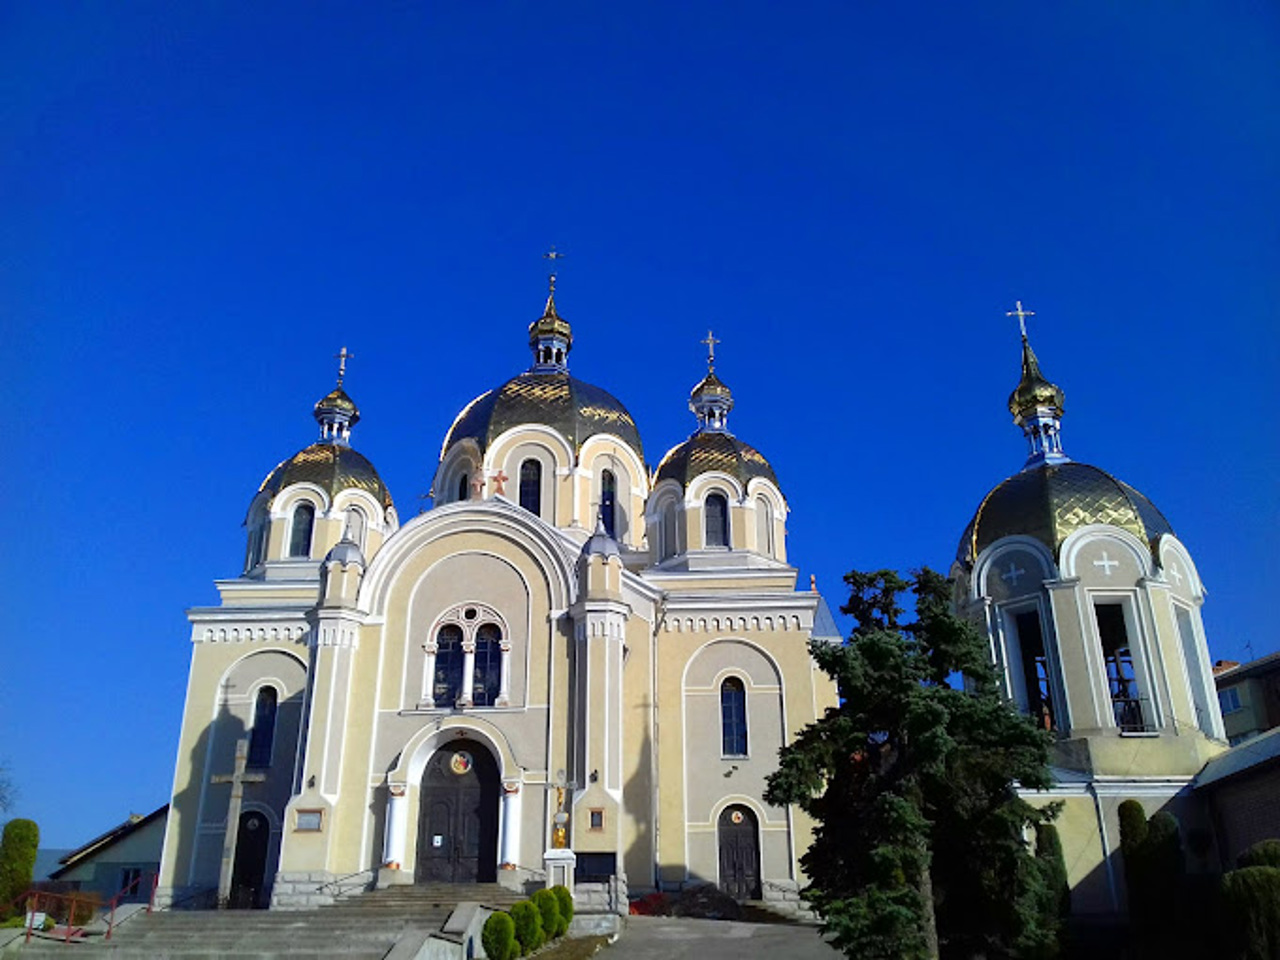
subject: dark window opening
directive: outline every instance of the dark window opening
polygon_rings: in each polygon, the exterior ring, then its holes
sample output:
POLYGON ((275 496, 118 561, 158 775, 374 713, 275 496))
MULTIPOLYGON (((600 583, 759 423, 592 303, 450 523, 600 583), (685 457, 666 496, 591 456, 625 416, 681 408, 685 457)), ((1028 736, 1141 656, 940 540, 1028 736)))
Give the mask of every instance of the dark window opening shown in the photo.
POLYGON ((721 687, 722 733, 722 755, 727 756, 747 756, 746 704, 745 689, 741 680, 731 676, 723 681, 721 687))
POLYGON ((315 513, 315 509, 312 504, 304 502, 298 505, 295 509, 292 522, 289 552, 289 557, 309 557, 311 550, 311 544, 315 513))
POLYGON ((729 543, 728 501, 721 493, 712 493, 705 500, 705 513, 706 547, 727 547, 729 543))
POLYGON ((463 637, 461 628, 455 625, 445 625, 440 630, 437 637, 437 647, 432 692, 433 703, 438 707, 455 705, 460 696, 462 687, 463 659, 462 641, 463 637))
POLYGON ((1021 656, 1024 686, 1028 712, 1038 726, 1050 731, 1058 729, 1053 704, 1048 662, 1039 615, 1034 610, 1016 614, 1015 622, 1021 656))
POLYGON ((475 648, 473 679, 473 703, 477 706, 494 706, 499 694, 501 677, 501 632, 498 627, 492 624, 484 624, 477 630, 475 648))
POLYGON ((535 514, 540 516, 542 467, 540 461, 529 459, 521 463, 519 485, 519 503, 521 507, 535 514))
POLYGON ((464 472, 459 479, 456 501, 464 501, 469 499, 469 476, 464 472))
POLYGON ((278 693, 274 687, 264 686, 258 691, 247 759, 247 765, 251 767, 269 767, 271 763, 278 701, 278 693))
POLYGON ((592 853, 578 852, 574 878, 576 883, 595 883, 606 882, 612 879, 617 873, 617 858, 616 853, 592 853))
POLYGON ((1095 610, 1115 722, 1122 732, 1140 732, 1148 729, 1141 700, 1125 621, 1123 604, 1117 603, 1097 603, 1095 610))
POLYGON ((600 509, 602 521, 605 529, 609 536, 616 538, 616 478, 612 471, 606 470, 602 472, 600 509))

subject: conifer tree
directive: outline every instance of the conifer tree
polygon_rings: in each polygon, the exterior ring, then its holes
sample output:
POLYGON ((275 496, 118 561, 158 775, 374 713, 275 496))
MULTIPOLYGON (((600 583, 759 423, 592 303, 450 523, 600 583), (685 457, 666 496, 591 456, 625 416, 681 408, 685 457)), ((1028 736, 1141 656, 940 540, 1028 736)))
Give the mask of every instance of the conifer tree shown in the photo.
POLYGON ((856 619, 853 635, 843 646, 815 642, 810 649, 818 665, 837 681, 842 700, 780 752, 780 769, 770 776, 765 799, 774 804, 796 803, 817 820, 814 842, 801 861, 811 882, 804 895, 823 917, 825 931, 845 954, 860 960, 1051 955, 1057 924, 1045 923, 1047 877, 1024 840, 1029 828, 1053 818, 1056 807, 1036 808, 1019 798, 1014 786, 1048 787, 1048 735, 1004 702, 983 635, 951 611, 948 580, 926 567, 907 581, 891 570, 845 575, 852 594, 843 611, 856 619), (905 622, 904 602, 914 597, 915 621, 905 622))

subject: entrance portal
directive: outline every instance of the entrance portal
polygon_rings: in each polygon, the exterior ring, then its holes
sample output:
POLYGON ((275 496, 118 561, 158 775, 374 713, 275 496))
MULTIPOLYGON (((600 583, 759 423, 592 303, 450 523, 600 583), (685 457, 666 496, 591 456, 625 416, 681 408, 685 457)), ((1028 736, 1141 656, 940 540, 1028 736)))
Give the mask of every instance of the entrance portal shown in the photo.
POLYGON ((745 806, 734 805, 728 807, 721 812, 718 823, 720 889, 737 900, 759 899, 761 895, 760 878, 760 863, 757 821, 753 812, 745 806))
POLYGON ((241 909, 260 909, 266 906, 265 876, 270 832, 269 820, 262 812, 248 811, 241 814, 232 873, 232 879, 227 907, 241 909))
POLYGON ((439 748, 428 761, 421 784, 419 827, 415 883, 461 883, 492 882, 496 881, 498 825, 499 775, 496 763, 487 749, 475 741, 455 740, 439 748))

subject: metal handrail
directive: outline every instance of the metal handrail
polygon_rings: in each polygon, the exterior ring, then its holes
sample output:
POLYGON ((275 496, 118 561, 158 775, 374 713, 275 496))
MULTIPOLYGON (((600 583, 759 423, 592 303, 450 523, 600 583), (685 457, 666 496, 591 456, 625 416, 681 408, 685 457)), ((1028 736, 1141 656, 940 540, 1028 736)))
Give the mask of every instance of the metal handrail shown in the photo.
MULTIPOLYGON (((120 900, 134 890, 138 888, 142 881, 149 874, 141 873, 135 879, 119 891, 111 900, 106 933, 103 940, 109 941, 113 932, 115 912, 120 900)), ((148 914, 153 912, 155 899, 159 876, 158 871, 150 874, 151 880, 151 888, 146 910, 148 914)))
POLYGON ((150 877, 151 889, 145 912, 152 913, 158 882, 158 873, 142 873, 123 888, 105 904, 94 895, 77 892, 63 894, 31 888, 8 902, 5 907, 10 908, 22 901, 26 919, 24 943, 30 943, 34 932, 34 918, 36 913, 49 911, 40 909, 44 901, 68 904, 63 942, 70 943, 76 928, 75 921, 77 906, 92 905, 95 910, 108 909, 108 916, 105 940, 110 940, 115 925, 114 920, 115 912, 121 900, 139 887, 144 879, 150 877))
MULTIPOLYGON (((367 873, 367 870, 362 870, 325 882, 316 888, 316 893, 320 893, 324 892, 326 888, 332 886, 336 887, 346 881, 356 877, 367 873)), ((335 891, 340 893, 340 889, 335 891)))

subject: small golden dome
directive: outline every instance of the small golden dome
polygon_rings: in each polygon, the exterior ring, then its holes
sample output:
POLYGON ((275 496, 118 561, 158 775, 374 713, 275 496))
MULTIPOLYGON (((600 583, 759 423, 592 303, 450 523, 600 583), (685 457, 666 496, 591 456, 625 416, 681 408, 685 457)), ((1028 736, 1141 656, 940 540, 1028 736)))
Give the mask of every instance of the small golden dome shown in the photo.
POLYGON ((1058 386, 1048 381, 1040 371, 1037 358, 1025 335, 1022 341, 1022 375, 1019 383, 1010 396, 1008 404, 1011 413, 1018 422, 1038 409, 1047 408, 1053 409, 1059 417, 1063 414, 1064 393, 1058 386))
POLYGON ((696 401, 705 397, 720 397, 732 399, 732 395, 728 386, 715 375, 714 371, 710 371, 694 388, 690 396, 691 401, 696 401))
POLYGON ((530 347, 536 347, 540 339, 548 337, 554 337, 565 341, 566 350, 572 347, 572 336, 571 327, 568 321, 558 315, 554 299, 554 289, 547 298, 543 315, 529 327, 529 343, 530 347))
POLYGON ((357 406, 339 385, 315 404, 314 413, 318 419, 324 414, 329 411, 345 414, 348 418, 348 424, 353 425, 359 420, 360 416, 357 406))
POLYGON ((342 490, 352 488, 366 490, 386 508, 393 505, 390 493, 370 461, 347 445, 324 441, 311 445, 279 464, 264 480, 259 489, 274 498, 280 491, 296 483, 310 483, 320 487, 331 499, 342 490))
POLYGON ((655 483, 668 479, 676 479, 684 488, 700 474, 711 472, 727 473, 745 486, 752 479, 758 477, 766 479, 778 487, 778 482, 771 465, 759 451, 724 431, 699 431, 682 443, 673 448, 664 456, 657 469, 655 483))

